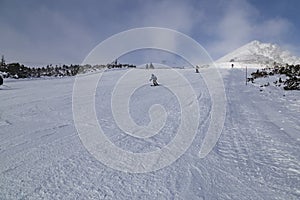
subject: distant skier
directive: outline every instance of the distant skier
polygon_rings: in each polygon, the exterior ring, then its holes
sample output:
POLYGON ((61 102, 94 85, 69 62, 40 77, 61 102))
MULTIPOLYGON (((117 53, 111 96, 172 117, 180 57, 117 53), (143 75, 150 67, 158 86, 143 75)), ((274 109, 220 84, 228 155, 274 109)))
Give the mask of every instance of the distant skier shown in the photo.
POLYGON ((199 66, 197 64, 196 69, 196 73, 199 73, 199 66))
POLYGON ((150 80, 148 81, 153 81, 153 86, 158 86, 159 84, 157 82, 157 77, 153 74, 152 73, 150 80))
POLYGON ((3 85, 3 78, 1 73, 0 76, 0 86, 3 85))

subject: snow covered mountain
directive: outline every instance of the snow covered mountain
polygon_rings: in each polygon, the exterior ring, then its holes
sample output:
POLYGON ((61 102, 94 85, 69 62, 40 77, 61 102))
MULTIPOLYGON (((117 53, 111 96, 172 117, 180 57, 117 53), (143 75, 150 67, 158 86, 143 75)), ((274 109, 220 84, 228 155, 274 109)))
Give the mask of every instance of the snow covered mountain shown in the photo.
POLYGON ((231 62, 231 61, 247 63, 271 63, 275 62, 285 64, 285 63, 292 64, 300 64, 300 58, 297 57, 293 55, 288 51, 281 49, 277 44, 265 43, 260 42, 260 41, 255 40, 251 42, 218 59, 216 62, 231 62))

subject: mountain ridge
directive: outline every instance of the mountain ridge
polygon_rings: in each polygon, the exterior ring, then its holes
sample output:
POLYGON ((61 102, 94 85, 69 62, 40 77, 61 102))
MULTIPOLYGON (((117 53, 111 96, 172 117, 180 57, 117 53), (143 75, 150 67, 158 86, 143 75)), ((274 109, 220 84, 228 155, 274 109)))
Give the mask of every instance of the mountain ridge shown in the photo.
POLYGON ((273 62, 284 64, 288 63, 289 64, 300 64, 300 58, 295 56, 290 52, 286 50, 283 50, 279 45, 270 43, 263 43, 257 40, 248 43, 242 46, 222 57, 217 60, 216 62, 231 62, 254 63, 258 63, 262 64, 275 63, 273 62))

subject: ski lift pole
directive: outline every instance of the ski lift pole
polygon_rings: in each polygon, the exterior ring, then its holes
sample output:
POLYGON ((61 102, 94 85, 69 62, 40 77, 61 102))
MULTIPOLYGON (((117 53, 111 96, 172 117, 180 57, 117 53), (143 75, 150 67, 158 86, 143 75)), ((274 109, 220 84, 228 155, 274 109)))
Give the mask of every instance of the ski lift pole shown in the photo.
POLYGON ((247 86, 247 66, 246 66, 245 78, 245 82, 247 86))

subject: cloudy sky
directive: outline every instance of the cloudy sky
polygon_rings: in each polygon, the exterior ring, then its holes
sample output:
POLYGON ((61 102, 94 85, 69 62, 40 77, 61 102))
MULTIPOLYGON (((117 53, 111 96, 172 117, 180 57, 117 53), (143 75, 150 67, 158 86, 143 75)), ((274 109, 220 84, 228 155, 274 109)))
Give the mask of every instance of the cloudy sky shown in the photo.
POLYGON ((300 21, 298 15, 300 4, 298 0, 185 0, 179 1, 171 0, 55 0, 0 0, 0 54, 5 56, 7 62, 19 62, 29 65, 56 63, 80 63, 95 46, 112 35, 129 29, 148 26, 163 27, 173 29, 188 35, 197 41, 208 51, 212 58, 216 59, 245 44, 255 39, 265 42, 276 43, 291 51, 296 55, 300 57, 300 39, 299 35, 300 27, 300 21))

